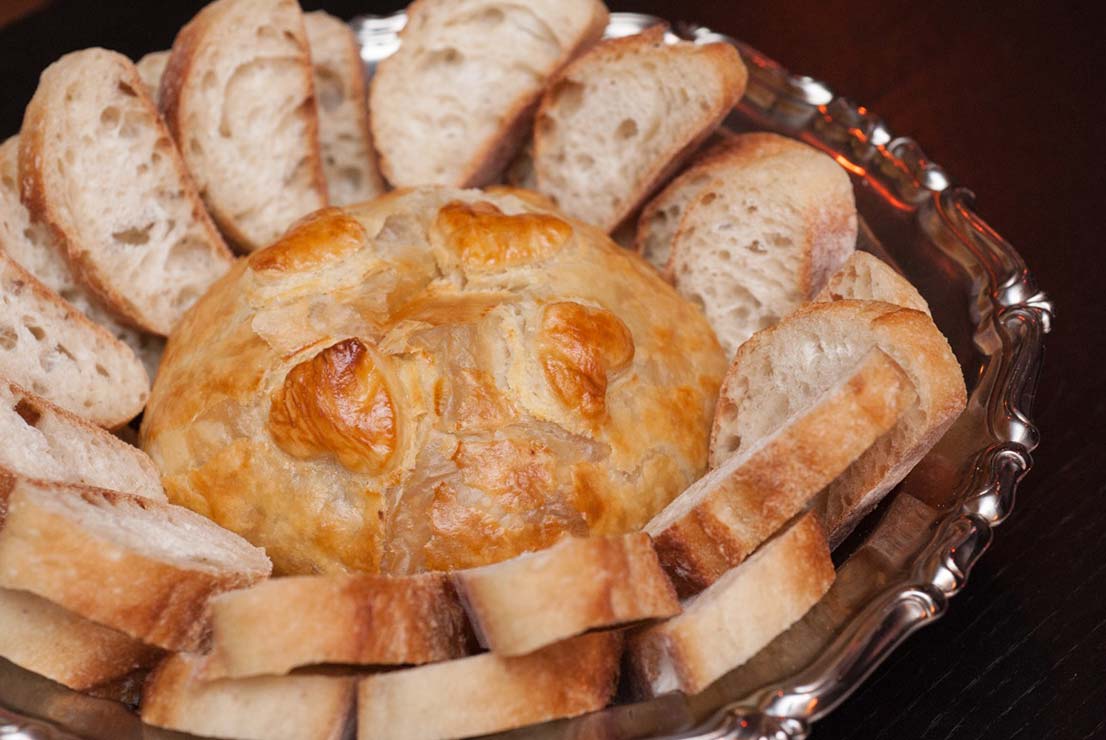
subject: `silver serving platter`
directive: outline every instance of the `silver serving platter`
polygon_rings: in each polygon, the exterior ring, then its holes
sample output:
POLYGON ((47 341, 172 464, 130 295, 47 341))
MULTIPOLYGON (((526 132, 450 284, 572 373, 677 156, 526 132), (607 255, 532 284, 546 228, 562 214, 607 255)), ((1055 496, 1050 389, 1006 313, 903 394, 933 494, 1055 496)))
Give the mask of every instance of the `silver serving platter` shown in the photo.
MULTIPOLYGON (((502 738, 666 738, 688 740, 798 739, 808 737, 812 723, 843 702, 908 635, 942 615, 991 541, 993 529, 1012 511, 1016 487, 1029 468, 1039 435, 1029 416, 1053 307, 1015 250, 973 212, 971 193, 953 184, 912 139, 893 135, 879 118, 810 77, 795 75, 748 45, 698 26, 682 24, 671 28, 672 38, 732 43, 739 49, 750 72, 747 93, 726 124, 736 130, 770 130, 800 139, 830 154, 852 175, 861 222, 860 247, 891 261, 922 291, 962 366, 970 394, 967 410, 941 442, 835 555, 839 577, 830 592, 810 613, 751 660, 696 697, 671 694, 647 703, 617 705, 601 712, 502 734, 502 738)), ((122 704, 73 693, 0 660, 0 740, 168 738, 184 736, 145 727, 122 704)), ((368 70, 397 49, 404 15, 364 17, 353 20, 368 70)), ((614 13, 607 36, 629 35, 663 21, 649 15, 614 13)))

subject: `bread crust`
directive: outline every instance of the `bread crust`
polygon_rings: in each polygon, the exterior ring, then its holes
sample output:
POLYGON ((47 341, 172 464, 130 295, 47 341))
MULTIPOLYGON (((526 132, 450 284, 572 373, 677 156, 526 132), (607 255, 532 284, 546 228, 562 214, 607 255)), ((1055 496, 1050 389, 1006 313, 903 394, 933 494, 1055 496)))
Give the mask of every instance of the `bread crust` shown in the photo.
POLYGON ((603 708, 612 699, 618 680, 623 641, 620 632, 599 632, 576 637, 522 657, 503 657, 491 652, 459 660, 374 675, 361 680, 358 687, 358 740, 436 740, 487 734, 559 718, 575 716, 603 708))
MULTIPOLYGON (((169 60, 162 75, 158 98, 158 104, 167 127, 188 162, 187 150, 182 143, 185 134, 182 109, 190 80, 198 74, 196 67, 200 53, 208 43, 215 43, 213 35, 220 27, 225 18, 233 13, 237 6, 251 0, 215 0, 202 8, 200 12, 179 31, 171 49, 169 60)), ((306 127, 309 154, 307 160, 312 184, 319 197, 318 208, 328 204, 326 183, 318 137, 318 118, 315 103, 314 79, 310 66, 310 52, 300 11, 298 33, 293 33, 302 58, 302 72, 308 92, 308 104, 304 105, 301 117, 306 127)), ((216 200, 208 194, 203 182, 205 176, 193 172, 200 184, 200 194, 218 226, 239 252, 250 252, 265 245, 254 241, 245 233, 232 215, 226 212, 216 200)), ((275 5, 283 0, 270 0, 275 5)))
MULTIPOLYGON (((563 68, 547 88, 538 106, 537 117, 539 121, 556 103, 553 93, 558 82, 577 75, 586 76, 589 65, 602 64, 609 58, 659 47, 670 53, 691 53, 702 56, 710 61, 720 76, 722 94, 713 110, 706 113, 699 131, 687 141, 668 151, 653 162, 640 183, 618 212, 597 226, 610 234, 633 216, 644 201, 696 151, 721 123, 744 94, 747 78, 747 71, 736 49, 731 44, 719 43, 697 45, 686 43, 665 46, 664 39, 667 27, 659 24, 635 35, 605 40, 563 68)), ((539 191, 548 194, 550 189, 542 167, 545 139, 540 125, 535 127, 533 147, 534 170, 539 191)))
POLYGON ((699 693, 731 669, 738 668, 808 611, 829 589, 836 577, 827 544, 816 517, 808 513, 688 604, 683 614, 630 635, 627 647, 628 682, 634 697, 646 698, 678 690, 690 695, 699 693))
POLYGON ((675 591, 661 568, 649 537, 642 532, 623 536, 568 539, 548 549, 489 566, 454 572, 453 577, 481 644, 501 656, 522 655, 589 630, 607 628, 650 619, 670 617, 681 610, 675 591))
POLYGON ((644 529, 655 538, 658 556, 684 598, 710 586, 807 506, 809 502, 898 421, 915 396, 910 381, 896 363, 877 348, 867 355, 843 384, 827 390, 810 407, 788 421, 783 428, 745 454, 734 455, 676 499, 644 529))
MULTIPOLYGON (((237 568, 202 565, 197 562, 177 563, 140 552, 127 540, 136 537, 132 524, 127 530, 125 511, 130 506, 164 516, 186 517, 197 530, 219 531, 200 517, 156 501, 84 486, 39 482, 17 478, 6 486, 7 515, 0 533, 0 587, 28 590, 73 612, 152 645, 171 650, 196 649, 202 645, 207 631, 207 598, 219 592, 247 585, 269 575, 267 561, 259 551, 250 552, 250 561, 237 568), (120 531, 128 534, 107 536, 104 532, 85 527, 73 511, 60 512, 58 506, 46 505, 53 498, 84 502, 79 505, 121 510, 120 531)), ((244 552, 250 550, 244 541, 235 545, 244 552)))
POLYGON ((913 309, 931 315, 928 304, 915 287, 892 267, 872 254, 857 251, 853 253, 837 272, 830 278, 814 300, 825 302, 844 299, 857 300, 878 300, 913 309))
POLYGON ((211 601, 212 646, 202 671, 205 680, 284 674, 298 666, 329 664, 364 665, 414 665, 463 657, 469 653, 471 639, 457 595, 444 574, 396 577, 361 574, 344 576, 306 576, 272 579, 245 590, 231 591, 217 596, 211 601))
MULTIPOLYGON (((113 275, 106 274, 93 255, 96 247, 86 243, 51 182, 49 165, 55 159, 47 155, 52 142, 51 123, 65 108, 65 81, 72 75, 78 78, 92 64, 110 66, 134 95, 157 129, 168 139, 169 133, 134 64, 122 55, 102 49, 88 49, 64 56, 45 71, 34 96, 26 109, 20 135, 19 166, 22 198, 33 219, 47 225, 52 236, 63 249, 76 275, 100 302, 114 311, 121 320, 142 331, 167 336, 171 327, 151 315, 147 307, 140 306, 128 296, 125 287, 115 284, 113 275)), ((201 202, 189 172, 176 149, 169 147, 165 151, 182 186, 183 196, 191 203, 191 217, 207 237, 204 242, 211 259, 230 264, 232 257, 201 202)))

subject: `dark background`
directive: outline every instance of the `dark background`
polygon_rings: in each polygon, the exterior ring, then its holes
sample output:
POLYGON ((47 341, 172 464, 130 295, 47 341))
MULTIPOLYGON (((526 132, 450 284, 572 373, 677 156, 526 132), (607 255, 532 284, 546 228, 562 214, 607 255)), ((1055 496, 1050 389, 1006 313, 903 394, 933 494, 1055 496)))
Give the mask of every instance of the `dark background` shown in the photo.
MULTIPOLYGON (((795 71, 812 74, 883 116, 893 131, 914 137, 955 182, 974 189, 981 215, 1018 248, 1058 308, 1034 411, 1043 439, 1012 518, 997 531, 995 542, 944 619, 911 638, 840 708, 814 728, 816 738, 1106 738, 1106 477, 1101 470, 1106 459, 1103 312, 1099 300, 1106 278, 1102 217, 1106 212, 1104 106, 1106 65, 1100 24, 1091 22, 1096 3, 864 0, 774 0, 609 2, 613 10, 632 10, 699 22, 748 42, 795 71)), ((0 136, 16 133, 40 70, 64 52, 98 44, 134 56, 170 46, 176 30, 200 8, 201 2, 95 2, 87 0, 0 0, 0 136)), ((342 17, 399 9, 404 3, 362 0, 303 1, 305 9, 325 8, 342 17)))

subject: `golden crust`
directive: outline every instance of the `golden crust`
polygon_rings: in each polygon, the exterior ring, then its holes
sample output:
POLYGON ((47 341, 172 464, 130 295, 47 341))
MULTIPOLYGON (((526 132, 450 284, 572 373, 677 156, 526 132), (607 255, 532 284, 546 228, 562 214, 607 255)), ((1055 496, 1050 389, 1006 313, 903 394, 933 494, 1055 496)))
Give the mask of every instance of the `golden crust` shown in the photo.
POLYGON ((480 566, 552 544, 566 535, 617 534, 638 529, 705 470, 710 420, 724 366, 722 351, 700 311, 673 292, 639 257, 619 248, 597 230, 510 194, 426 188, 393 192, 367 205, 323 211, 306 230, 299 226, 284 240, 238 265, 189 312, 170 341, 143 423, 142 444, 160 466, 170 500, 199 511, 267 549, 280 573, 360 571, 398 573, 480 566), (373 383, 305 380, 292 407, 313 415, 310 426, 286 418, 273 427, 274 400, 300 367, 342 342, 357 341, 371 360, 373 383), (367 385, 384 389, 393 409, 386 460, 348 451, 334 440, 357 438, 354 407, 365 409, 367 385), (310 450, 281 440, 293 427, 315 440, 310 450))

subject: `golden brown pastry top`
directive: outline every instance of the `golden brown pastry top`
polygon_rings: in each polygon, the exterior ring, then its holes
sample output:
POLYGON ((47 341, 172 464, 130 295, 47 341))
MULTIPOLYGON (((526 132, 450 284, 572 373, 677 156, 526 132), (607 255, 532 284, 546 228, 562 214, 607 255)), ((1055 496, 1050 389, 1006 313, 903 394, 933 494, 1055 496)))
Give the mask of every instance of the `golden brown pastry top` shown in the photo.
POLYGON ((536 201, 499 188, 495 193, 431 188, 394 192, 367 205, 321 211, 296 224, 279 242, 239 262, 189 313, 169 341, 145 416, 141 441, 161 469, 168 496, 267 548, 280 573, 356 570, 402 573, 476 566, 549 545, 565 535, 621 533, 639 528, 706 468, 710 419, 725 362, 717 341, 699 310, 679 297, 648 265, 591 227, 565 218, 536 201))

